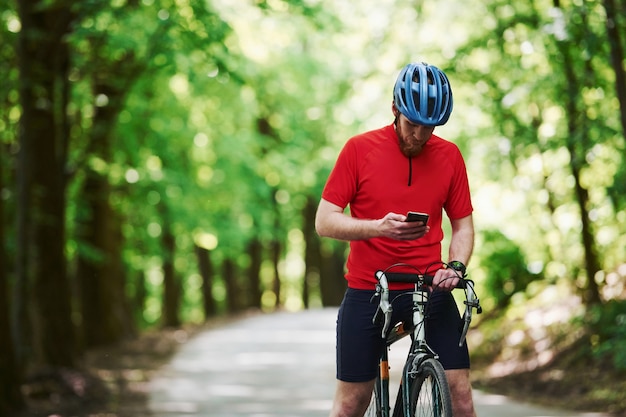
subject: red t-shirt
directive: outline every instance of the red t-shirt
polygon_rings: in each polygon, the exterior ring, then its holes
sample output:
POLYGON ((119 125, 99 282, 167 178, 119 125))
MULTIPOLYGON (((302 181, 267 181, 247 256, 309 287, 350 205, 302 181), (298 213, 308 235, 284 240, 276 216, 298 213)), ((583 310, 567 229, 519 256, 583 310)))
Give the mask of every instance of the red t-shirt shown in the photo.
MULTIPOLYGON (((399 148, 397 135, 392 124, 380 129, 364 133, 351 138, 344 146, 323 190, 322 198, 343 208, 349 206, 351 215, 356 218, 367 219, 380 219, 389 212, 405 214, 409 211, 428 212, 430 230, 424 237, 411 241, 402 241, 386 238, 378 238, 351 241, 346 276, 349 287, 359 289, 373 289, 376 283, 375 272, 396 263, 407 263, 418 267, 423 274, 432 263, 441 262, 441 242, 443 238, 442 215, 444 209, 449 219, 459 219, 469 215, 473 212, 465 164, 458 147, 454 144, 434 135, 428 141, 419 155, 409 158, 403 155, 399 148)), ((390 284, 393 289, 411 288, 405 284, 390 284)), ((402 272, 401 268, 392 272, 402 272)), ((406 272, 416 272, 407 268, 406 272)))

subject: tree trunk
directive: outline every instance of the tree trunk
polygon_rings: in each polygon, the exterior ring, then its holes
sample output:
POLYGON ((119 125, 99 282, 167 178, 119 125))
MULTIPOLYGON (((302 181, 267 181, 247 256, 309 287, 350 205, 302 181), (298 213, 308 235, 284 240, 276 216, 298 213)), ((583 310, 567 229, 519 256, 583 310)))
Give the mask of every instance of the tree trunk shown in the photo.
POLYGON ((305 244, 305 271, 303 283, 303 303, 307 309, 310 305, 310 300, 312 292, 319 294, 321 258, 320 247, 320 242, 317 234, 315 230, 315 218, 317 206, 317 200, 309 197, 303 211, 303 229, 305 244))
MULTIPOLYGON (((122 260, 121 217, 110 204, 112 191, 106 168, 92 166, 89 160, 85 168, 85 177, 80 200, 84 205, 79 213, 77 233, 79 238, 78 265, 77 271, 81 289, 84 339, 87 348, 115 342, 133 334, 134 328, 130 325, 132 317, 125 293, 125 275, 119 271, 122 260)), ((106 97, 108 101, 106 105, 94 105, 95 109, 88 153, 93 160, 100 159, 108 165, 113 162, 112 151, 114 144, 113 132, 128 92, 138 73, 133 53, 127 53, 111 61, 109 57, 100 57, 98 48, 94 47, 93 61, 99 63, 93 74, 93 97, 106 97)), ((98 40, 92 40, 93 44, 98 45, 98 40)))
POLYGON ((108 295, 106 299, 109 304, 109 325, 116 341, 126 338, 131 338, 137 335, 137 328, 136 324, 133 320, 133 314, 129 299, 127 295, 126 282, 126 268, 122 256, 122 252, 124 245, 124 239, 122 231, 122 226, 123 220, 120 214, 115 211, 111 212, 111 239, 110 253, 114 254, 110 265, 108 269, 110 273, 108 284, 105 288, 108 295))
POLYGON ((210 255, 210 251, 207 249, 199 246, 195 246, 195 250, 198 261, 199 272, 202 278, 203 307, 205 318, 211 317, 217 315, 217 308, 213 293, 213 288, 214 270, 210 255))
POLYGON ((239 287, 237 284, 236 268, 232 259, 226 258, 223 263, 222 269, 223 267, 222 278, 223 278, 226 290, 226 298, 227 310, 230 314, 239 311, 239 287))
POLYGON ((121 222, 119 214, 114 211, 107 198, 110 194, 108 181, 96 172, 89 171, 82 192, 82 200, 87 207, 84 211, 91 213, 87 219, 81 219, 82 226, 78 232, 81 239, 81 248, 78 259, 77 274, 79 282, 83 325, 83 344, 88 348, 114 343, 136 333, 125 290, 125 274, 121 256, 122 245, 121 222))
POLYGON ((340 305, 347 287, 347 283, 344 277, 345 269, 345 256, 346 246, 345 242, 331 242, 331 244, 321 246, 321 261, 320 286, 322 302, 323 306, 338 306, 340 305))
POLYGON ((260 278, 260 274, 262 259, 262 251, 263 247, 259 239, 254 238, 249 242, 248 249, 248 253, 250 257, 250 265, 248 271, 248 282, 250 287, 248 292, 249 296, 248 303, 245 305, 252 307, 261 309, 261 299, 262 295, 260 278))
POLYGON ((176 249, 175 237, 172 230, 166 213, 162 224, 162 228, 163 270, 164 287, 163 298, 163 325, 167 327, 176 327, 180 325, 180 306, 181 286, 178 280, 175 268, 175 247, 176 249))
POLYGON ((18 9, 22 27, 19 37, 20 100, 22 108, 19 133, 20 148, 17 168, 18 198, 18 240, 16 274, 16 307, 19 332, 15 343, 25 350, 18 352, 18 361, 23 364, 26 350, 33 349, 40 363, 58 366, 73 366, 77 355, 74 325, 71 319, 71 302, 70 287, 66 273, 65 244, 65 170, 67 149, 67 115, 69 53, 66 41, 73 19, 69 6, 57 5, 49 10, 40 4, 24 0, 18 0, 18 9), (33 311, 30 322, 26 308, 27 304, 32 305, 33 311))
POLYGON ((273 269, 274 274, 273 279, 272 289, 275 295, 274 309, 278 309, 282 304, 281 295, 281 289, 280 270, 279 265, 282 248, 281 242, 278 240, 273 240, 270 245, 271 245, 271 254, 273 269))
MULTIPOLYGON (((580 212, 582 227, 582 242, 584 250, 584 262, 586 277, 586 281, 582 291, 583 302, 588 306, 600 304, 601 300, 598 285, 595 280, 595 275, 601 268, 595 244, 595 239, 589 217, 588 203, 589 205, 588 191, 581 185, 581 169, 585 160, 584 144, 588 142, 588 130, 584 122, 586 118, 584 112, 580 111, 578 105, 580 98, 579 85, 584 85, 584 82, 579 81, 576 76, 574 63, 570 53, 571 44, 567 41, 559 41, 557 45, 563 59, 563 70, 567 84, 569 88, 565 97, 568 136, 566 142, 570 157, 570 165, 575 182, 575 196, 580 212)), ((555 8, 560 4, 555 0, 555 8)), ((584 78, 589 79, 588 73, 584 78)), ((589 67, 585 71, 590 72, 589 67)))
MULTIPOLYGON (((0 340, 4 341, 0 346, 0 415, 10 415, 15 413, 23 407, 23 400, 20 390, 20 384, 22 380, 17 364, 11 331, 10 314, 11 301, 9 297, 9 274, 7 266, 6 245, 6 235, 4 219, 4 199, 0 198, 0 242, 0 283, 0 340)), ((0 144, 0 190, 4 189, 3 167, 4 157, 4 146, 0 144)))
POLYGON ((608 42, 610 47, 611 62, 615 75, 616 94, 620 105, 620 117, 622 128, 622 135, 626 137, 626 73, 624 67, 624 55, 621 37, 619 27, 619 15, 616 8, 615 0, 603 0, 603 4, 606 14, 606 25, 608 42))
POLYGON ((134 290, 132 300, 132 308, 133 312, 132 314, 135 318, 134 322, 139 325, 146 323, 143 315, 145 308, 146 301, 147 297, 146 280, 145 271, 137 271, 135 280, 134 285, 134 290))

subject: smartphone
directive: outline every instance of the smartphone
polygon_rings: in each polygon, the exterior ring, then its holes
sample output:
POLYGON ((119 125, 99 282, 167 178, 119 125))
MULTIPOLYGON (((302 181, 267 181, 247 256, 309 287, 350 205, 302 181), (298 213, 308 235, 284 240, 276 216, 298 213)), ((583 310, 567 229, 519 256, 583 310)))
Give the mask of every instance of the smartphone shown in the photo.
POLYGON ((425 226, 428 223, 429 215, 425 213, 409 211, 407 214, 407 218, 406 221, 409 222, 423 222, 425 226))

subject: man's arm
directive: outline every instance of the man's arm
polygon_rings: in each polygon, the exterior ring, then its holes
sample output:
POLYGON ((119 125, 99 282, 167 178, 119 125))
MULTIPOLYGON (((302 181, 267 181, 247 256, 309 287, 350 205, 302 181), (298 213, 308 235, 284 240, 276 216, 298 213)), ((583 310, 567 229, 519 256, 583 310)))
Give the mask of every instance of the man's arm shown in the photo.
MULTIPOLYGON (((472 215, 459 219, 451 220, 452 232, 451 240, 449 250, 449 257, 448 262, 454 261, 459 261, 467 265, 473 252, 474 242, 474 228, 472 215)), ((436 272, 433 285, 443 290, 450 291, 454 289, 458 281, 457 272, 450 269, 441 269, 436 272)))
POLYGON ((466 265, 468 264, 474 248, 474 228, 472 214, 461 219, 451 220, 452 232, 449 250, 449 257, 448 262, 455 260, 459 261, 466 265))
POLYGON ((402 214, 389 213, 380 219, 358 219, 344 213, 344 208, 340 207, 326 200, 321 199, 316 215, 315 224, 316 230, 319 235, 323 237, 328 237, 340 240, 361 240, 379 237, 387 237, 400 240, 409 240, 416 239, 423 236, 430 228, 419 222, 405 222, 406 216, 402 214))

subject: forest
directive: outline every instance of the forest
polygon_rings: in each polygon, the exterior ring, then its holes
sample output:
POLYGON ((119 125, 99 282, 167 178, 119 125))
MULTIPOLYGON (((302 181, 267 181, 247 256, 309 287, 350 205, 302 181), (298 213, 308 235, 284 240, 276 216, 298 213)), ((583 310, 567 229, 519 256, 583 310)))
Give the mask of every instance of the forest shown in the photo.
MULTIPOLYGON (((524 371, 547 364, 562 352, 576 349, 575 362, 604 368, 623 381, 626 369, 626 0, 457 1, 371 0, 0 0, 0 226, 0 417, 25 408, 24 381, 40 369, 77 369, 86 351, 133 338, 150 328, 170 328, 252 309, 268 312, 338 305, 344 292, 345 243, 317 237, 313 222, 322 187, 344 142, 354 134, 391 123, 392 86, 399 69, 409 61, 426 61, 446 71, 456 94, 452 118, 435 133, 456 143, 466 157, 475 212, 476 248, 468 272, 477 284, 485 311, 479 329, 470 336, 478 362, 517 360, 524 371)), ((626 412, 626 400, 617 392, 588 392, 616 412, 626 412)))

